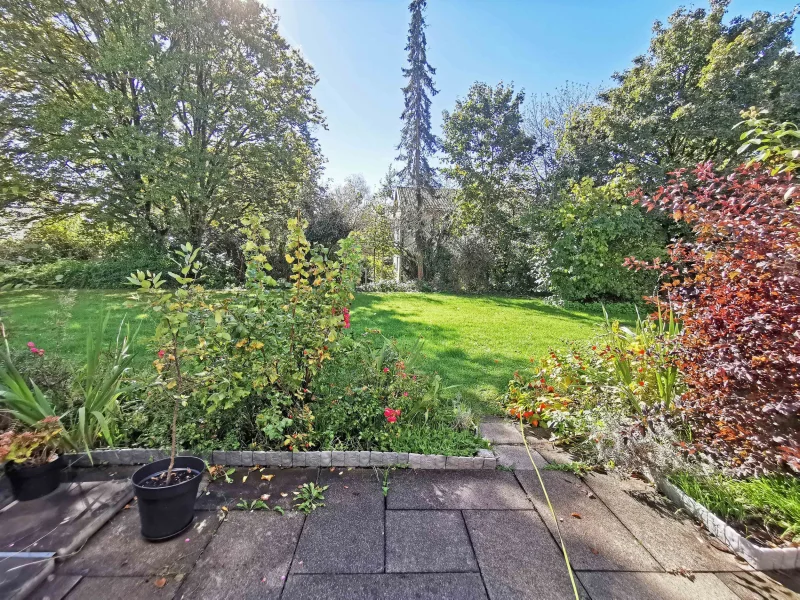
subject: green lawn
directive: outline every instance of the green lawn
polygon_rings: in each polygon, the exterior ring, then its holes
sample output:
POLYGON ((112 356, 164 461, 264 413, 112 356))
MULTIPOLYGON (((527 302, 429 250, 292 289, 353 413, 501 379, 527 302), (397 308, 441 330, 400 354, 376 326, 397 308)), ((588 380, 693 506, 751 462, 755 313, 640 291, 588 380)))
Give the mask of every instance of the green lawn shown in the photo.
MULTIPOLYGON (((447 385, 457 385, 466 399, 491 401, 501 394, 514 371, 525 366, 531 356, 541 356, 551 346, 562 340, 582 339, 591 336, 595 325, 603 319, 602 313, 560 309, 537 300, 487 296, 460 296, 444 294, 358 294, 352 312, 353 332, 377 328, 386 336, 410 345, 421 335, 424 339, 422 368, 429 372, 438 371, 447 385)), ((12 343, 22 345, 32 340, 39 347, 77 360, 82 357, 87 330, 100 323, 106 311, 112 312, 107 338, 113 339, 117 322, 124 316, 136 327, 142 326, 138 338, 139 354, 137 362, 144 364, 151 360, 145 343, 153 328, 152 321, 144 320, 136 309, 124 307, 129 291, 79 290, 72 308, 61 307, 59 300, 67 296, 63 290, 37 290, 0 293, 0 312, 12 343)))

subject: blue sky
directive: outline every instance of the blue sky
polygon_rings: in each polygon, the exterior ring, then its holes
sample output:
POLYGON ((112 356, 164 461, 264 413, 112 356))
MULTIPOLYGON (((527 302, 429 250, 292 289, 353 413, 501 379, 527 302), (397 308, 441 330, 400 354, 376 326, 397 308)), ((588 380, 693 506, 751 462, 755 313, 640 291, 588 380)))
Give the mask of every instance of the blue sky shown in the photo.
MULTIPOLYGON (((429 0, 426 14, 429 63, 437 70, 435 81, 439 94, 433 98, 432 116, 435 134, 440 132, 442 109, 451 109, 457 97, 463 97, 473 82, 513 82, 529 94, 550 92, 567 80, 601 86, 608 83, 613 72, 625 69, 634 57, 647 50, 653 21, 664 20, 682 3, 676 0, 429 0)), ((340 183, 349 174, 362 173, 371 185, 376 185, 397 153, 403 101, 401 90, 409 14, 406 0, 263 0, 279 11, 281 32, 315 68, 320 79, 314 93, 327 119, 328 130, 317 132, 323 153, 327 159, 326 177, 340 183)), ((776 13, 790 11, 795 4, 790 0, 733 0, 728 17, 760 10, 776 13)))

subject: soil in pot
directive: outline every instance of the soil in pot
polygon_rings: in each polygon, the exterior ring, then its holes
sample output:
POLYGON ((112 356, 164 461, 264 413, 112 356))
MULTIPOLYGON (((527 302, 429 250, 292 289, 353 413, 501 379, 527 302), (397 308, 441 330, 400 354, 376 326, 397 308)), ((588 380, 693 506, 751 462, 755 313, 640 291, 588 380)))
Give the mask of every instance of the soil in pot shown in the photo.
POLYGON ((142 488, 153 488, 166 487, 171 485, 175 485, 189 481, 200 474, 199 472, 191 469, 180 469, 174 468, 170 477, 168 478, 169 473, 168 470, 157 473, 150 476, 139 484, 142 488))
POLYGON ((133 474, 132 481, 138 501, 142 536, 149 541, 159 541, 168 539, 177 535, 190 526, 194 518, 194 504, 205 467, 204 461, 195 457, 176 457, 172 476, 168 483, 166 477, 170 459, 159 460, 144 466, 133 474))
POLYGON ((65 465, 64 458, 60 456, 55 460, 38 466, 21 466, 14 463, 6 463, 5 468, 15 499, 22 501, 33 500, 48 495, 57 489, 61 482, 61 473, 65 465))

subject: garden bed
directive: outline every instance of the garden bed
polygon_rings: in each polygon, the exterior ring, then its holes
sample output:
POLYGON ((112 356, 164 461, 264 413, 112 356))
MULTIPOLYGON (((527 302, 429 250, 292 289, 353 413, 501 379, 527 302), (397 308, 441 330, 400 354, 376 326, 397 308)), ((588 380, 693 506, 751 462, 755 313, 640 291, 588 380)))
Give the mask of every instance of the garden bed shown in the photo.
POLYGON ((726 523, 712 512, 692 498, 676 486, 665 479, 660 479, 657 483, 658 489, 677 505, 685 510, 692 516, 701 521, 710 533, 727 544, 733 552, 744 559, 754 568, 760 570, 790 570, 800 568, 800 548, 796 547, 770 548, 764 547, 751 541, 732 526, 726 523))

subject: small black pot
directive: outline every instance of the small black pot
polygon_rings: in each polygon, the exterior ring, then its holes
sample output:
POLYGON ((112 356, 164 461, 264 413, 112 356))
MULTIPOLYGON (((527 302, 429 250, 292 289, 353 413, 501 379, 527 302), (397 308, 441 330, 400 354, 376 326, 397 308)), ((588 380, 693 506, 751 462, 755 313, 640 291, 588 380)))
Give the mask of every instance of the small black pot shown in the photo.
POLYGON ((189 469, 196 472, 196 476, 189 480, 173 485, 162 487, 143 487, 139 485, 150 476, 168 470, 170 459, 162 459, 142 467, 133 474, 132 481, 138 501, 142 536, 149 541, 161 541, 174 537, 186 529, 194 520, 194 504, 205 467, 204 460, 191 456, 180 456, 175 459, 174 468, 189 469))
POLYGON ((6 462, 5 471, 11 485, 14 497, 20 501, 26 501, 36 499, 47 495, 57 489, 61 481, 61 473, 65 465, 63 457, 59 455, 56 460, 37 466, 20 466, 12 462, 6 462))

